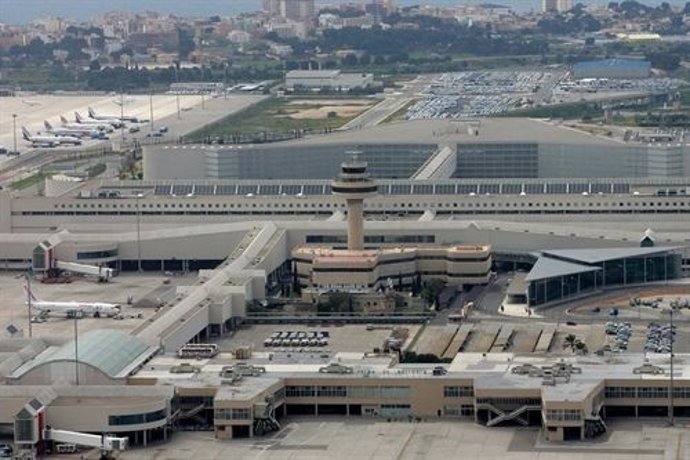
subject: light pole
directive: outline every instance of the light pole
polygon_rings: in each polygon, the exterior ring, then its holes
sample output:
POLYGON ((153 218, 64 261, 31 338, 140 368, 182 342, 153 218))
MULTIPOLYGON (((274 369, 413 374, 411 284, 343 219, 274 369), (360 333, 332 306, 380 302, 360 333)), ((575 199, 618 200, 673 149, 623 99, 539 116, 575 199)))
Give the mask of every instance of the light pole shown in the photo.
POLYGON ((669 311, 670 321, 670 334, 671 338, 670 343, 670 379, 669 402, 670 400, 669 409, 669 425, 674 426, 675 419, 674 416, 674 343, 675 339, 673 319, 674 314, 674 310, 672 307, 669 311))
POLYGON ((151 91, 150 96, 150 129, 153 133, 154 127, 154 119, 153 100, 153 94, 151 91))
POLYGON ((27 272, 26 276, 27 286, 27 290, 28 322, 28 326, 29 338, 32 338, 32 302, 31 279, 31 275, 27 272))
POLYGON ((124 145, 125 137, 125 124, 123 120, 124 120, 124 94, 122 89, 121 91, 120 98, 121 118, 120 116, 121 130, 121 134, 122 142, 124 145))
POLYGON ((16 155, 17 149, 17 139, 16 124, 16 120, 18 116, 16 113, 12 113, 13 121, 13 150, 16 155))
POLYGON ((79 368, 78 345, 78 316, 75 311, 74 322, 74 330, 75 352, 75 378, 76 386, 79 386, 79 368))
POLYGON ((137 239, 137 267, 139 272, 143 271, 142 270, 141 251, 141 242, 140 219, 140 205, 139 201, 143 194, 137 192, 136 197, 136 217, 137 239))
POLYGON ((181 118, 180 107, 180 97, 178 92, 176 95, 177 113, 177 118, 179 119, 181 118))

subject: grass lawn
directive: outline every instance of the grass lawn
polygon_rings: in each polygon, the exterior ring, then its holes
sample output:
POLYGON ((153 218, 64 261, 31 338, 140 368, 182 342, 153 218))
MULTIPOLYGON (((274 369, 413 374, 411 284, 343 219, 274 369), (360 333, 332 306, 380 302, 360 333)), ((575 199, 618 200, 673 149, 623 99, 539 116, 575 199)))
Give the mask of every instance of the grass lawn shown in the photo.
POLYGON ((497 116, 518 117, 553 118, 577 119, 589 116, 592 117, 598 117, 603 115, 603 111, 601 108, 601 102, 593 101, 583 101, 579 102, 561 104, 538 107, 527 109, 505 112, 497 116))
MULTIPOLYGON (((226 137, 235 134, 247 134, 267 132, 278 133, 284 133, 296 130, 318 131, 327 128, 338 128, 357 116, 338 116, 323 118, 291 118, 290 115, 303 110, 318 109, 327 105, 317 103, 315 98, 309 96, 308 101, 303 98, 270 98, 193 133, 187 137, 193 140, 199 140, 209 137, 226 137), (294 103, 304 99, 305 103, 294 103)), ((333 100, 338 98, 327 98, 333 100)))
POLYGON ((41 171, 10 184, 10 188, 14 190, 22 190, 37 184, 41 182, 46 178, 52 176, 55 172, 47 171, 41 171))

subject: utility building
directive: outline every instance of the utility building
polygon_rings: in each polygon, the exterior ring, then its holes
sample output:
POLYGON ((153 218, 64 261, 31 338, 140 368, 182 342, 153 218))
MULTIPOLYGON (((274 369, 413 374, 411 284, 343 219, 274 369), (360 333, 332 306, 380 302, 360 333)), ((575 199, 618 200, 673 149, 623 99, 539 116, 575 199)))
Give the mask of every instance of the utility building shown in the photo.
POLYGON ((572 74, 574 78, 582 79, 587 78, 608 78, 635 79, 648 78, 651 71, 651 63, 648 61, 624 59, 604 59, 606 60, 588 61, 578 63, 573 66, 572 74))

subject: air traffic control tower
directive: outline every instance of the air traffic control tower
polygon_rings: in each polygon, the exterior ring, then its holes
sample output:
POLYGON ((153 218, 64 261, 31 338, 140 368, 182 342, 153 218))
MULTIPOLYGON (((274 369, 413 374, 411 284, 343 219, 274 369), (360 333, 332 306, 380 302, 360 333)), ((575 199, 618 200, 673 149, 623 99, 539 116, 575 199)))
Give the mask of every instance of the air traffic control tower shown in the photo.
POLYGON ((367 163, 359 159, 359 152, 348 152, 349 157, 341 166, 341 171, 337 179, 332 182, 331 186, 333 195, 341 196, 345 198, 347 206, 348 236, 348 250, 353 251, 360 251, 364 249, 363 214, 363 200, 377 195, 377 185, 370 177, 366 170, 367 168, 367 163))

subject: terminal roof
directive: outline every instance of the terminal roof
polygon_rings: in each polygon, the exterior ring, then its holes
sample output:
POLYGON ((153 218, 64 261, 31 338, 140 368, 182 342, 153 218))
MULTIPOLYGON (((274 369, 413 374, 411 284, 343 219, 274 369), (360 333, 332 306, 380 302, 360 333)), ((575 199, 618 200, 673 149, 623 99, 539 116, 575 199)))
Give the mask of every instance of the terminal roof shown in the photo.
POLYGON ((121 331, 109 329, 91 330, 79 336, 78 345, 78 350, 75 349, 75 342, 71 341, 63 346, 49 348, 34 359, 19 368, 12 375, 17 378, 35 368, 44 364, 60 362, 74 362, 76 358, 75 350, 78 354, 78 360, 99 370, 111 378, 120 378, 124 377, 139 364, 157 351, 158 347, 148 345, 139 339, 121 331))
POLYGON ((580 262, 587 264, 593 264, 609 260, 613 260, 632 257, 637 257, 663 253, 675 250, 675 247, 623 247, 619 248, 578 249, 558 250, 550 250, 541 252, 545 255, 580 262))
POLYGON ((556 277, 560 276, 564 276, 601 270, 601 267, 595 267, 578 264, 542 256, 537 261, 525 278, 525 281, 529 282, 556 277))

